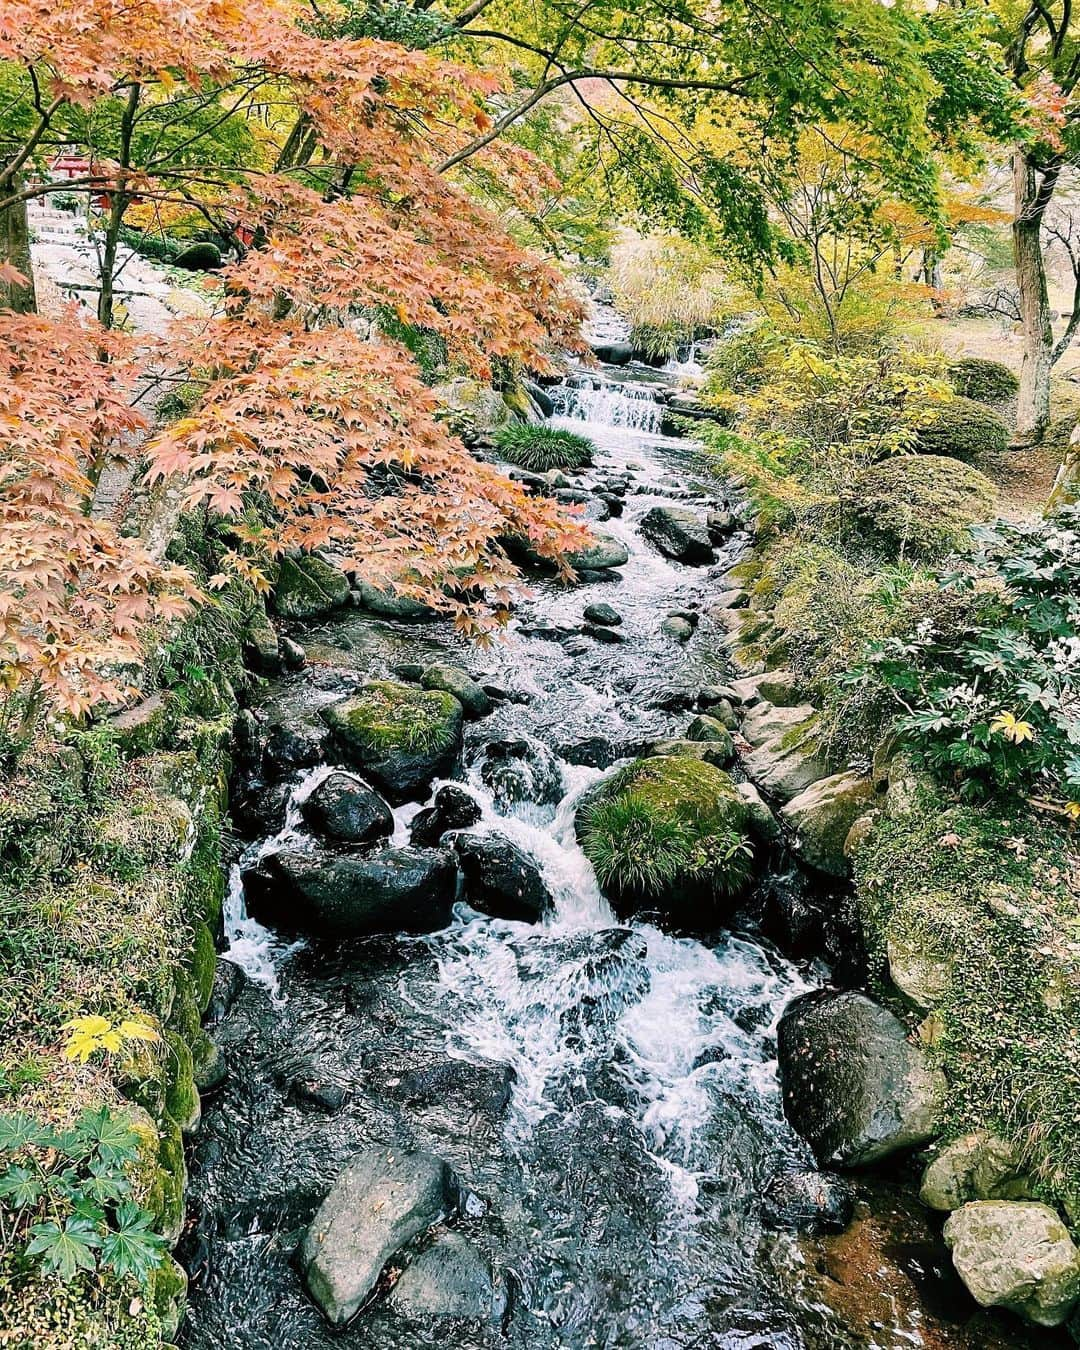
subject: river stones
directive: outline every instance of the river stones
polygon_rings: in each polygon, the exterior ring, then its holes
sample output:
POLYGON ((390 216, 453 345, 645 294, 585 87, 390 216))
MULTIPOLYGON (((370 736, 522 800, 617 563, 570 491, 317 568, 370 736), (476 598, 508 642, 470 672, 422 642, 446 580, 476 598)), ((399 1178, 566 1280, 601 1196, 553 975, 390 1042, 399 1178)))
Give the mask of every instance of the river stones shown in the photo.
POLYGON ((854 772, 844 772, 820 779, 787 803, 781 810, 782 817, 794 832, 794 849, 801 859, 812 867, 831 876, 844 877, 850 872, 850 861, 845 851, 845 842, 856 819, 864 813, 875 793, 871 781, 854 772))
POLYGON ((531 803, 542 806, 552 806, 560 800, 563 794, 562 774, 554 755, 544 744, 531 738, 522 738, 489 741, 483 748, 479 762, 479 776, 492 795, 497 808, 505 814, 521 804, 531 803))
POLYGON ((1055 1327, 1065 1322, 1080 1296, 1080 1253, 1058 1215, 1045 1204, 1016 1201, 977 1201, 966 1204, 950 1216, 944 1227, 944 1238, 952 1253, 955 1268, 974 1299, 983 1307, 1003 1307, 1014 1311, 1036 1326, 1055 1327))
POLYGON ((641 522, 641 532, 659 551, 669 558, 694 565, 713 562, 713 547, 706 521, 693 511, 683 507, 657 506, 646 513, 641 522))
POLYGON ((400 1276, 387 1302, 402 1315, 412 1318, 435 1318, 450 1317, 481 1322, 499 1320, 505 1308, 505 1294, 494 1284, 490 1262, 466 1239, 451 1230, 439 1235, 431 1246, 414 1258, 400 1276))
POLYGON ((387 1260, 456 1208, 458 1188, 449 1165, 429 1153, 371 1149, 356 1155, 339 1175, 303 1238, 299 1254, 300 1267, 310 1294, 331 1324, 340 1327, 349 1321, 372 1294, 387 1260))
POLYGON ((494 706, 492 700, 479 683, 472 678, 464 669, 447 664, 434 664, 424 669, 420 682, 423 688, 429 690, 440 690, 451 694, 462 706, 467 716, 473 718, 481 718, 490 714, 494 706))
POLYGON ((423 797, 436 777, 450 777, 460 753, 463 734, 463 712, 461 704, 446 691, 424 690, 390 681, 371 681, 354 696, 320 710, 340 756, 352 767, 356 768, 395 804, 423 797))
POLYGON ((680 643, 687 643, 693 635, 695 630, 693 625, 686 619, 679 615, 669 615, 660 623, 661 632, 666 636, 680 643))
POLYGON ((1024 1173, 1014 1148, 1003 1139, 982 1129, 953 1139, 938 1151, 924 1171, 919 1193, 921 1202, 934 1210, 950 1212, 973 1200, 1028 1198, 1032 1182, 1024 1173))
POLYGON ((359 778, 344 771, 335 771, 317 785, 301 805, 301 813, 306 822, 317 832, 348 843, 365 844, 387 837, 393 832, 394 823, 391 811, 385 800, 359 778))
POLYGON ((622 616, 609 604, 602 602, 587 605, 583 611, 583 618, 588 622, 594 625, 614 627, 620 626, 623 621, 622 616))
POLYGON ((469 792, 453 784, 443 785, 436 793, 432 805, 423 809, 413 818, 410 835, 414 847, 433 847, 451 830, 467 829, 479 821, 482 813, 479 805, 469 792))
POLYGON ((648 748, 648 755, 653 756, 688 756, 700 759, 722 769, 730 763, 734 755, 733 745, 729 742, 725 744, 676 738, 655 742, 648 748))
POLYGON ((246 893, 253 911, 287 927, 324 936, 346 937, 395 932, 422 933, 441 929, 449 923, 456 892, 457 870, 452 856, 447 850, 421 850, 413 848, 388 848, 367 856, 339 856, 323 851, 282 850, 265 856, 257 868, 245 876, 246 893))
POLYGON ((468 832, 456 835, 453 842, 464 879, 466 897, 474 908, 494 917, 534 923, 553 907, 552 897, 534 860, 508 838, 501 834, 468 832))
POLYGON ((922 1048, 909 1040, 904 1027, 894 1015, 859 992, 816 991, 794 999, 785 1010, 778 1027, 778 1063, 785 1113, 793 1128, 808 1142, 820 1166, 855 1167, 871 1164, 895 1152, 928 1143, 937 1131, 945 1087, 943 1075, 929 1064, 922 1048))
POLYGON ((607 533, 593 529, 591 533, 594 541, 592 545, 583 550, 568 555, 567 562, 577 573, 590 572, 605 572, 625 565, 629 558, 628 550, 623 543, 607 533))
POLYGON ((850 1182, 836 1175, 802 1169, 791 1169, 778 1172, 766 1182, 762 1198, 762 1219, 773 1229, 812 1234, 842 1231, 850 1221, 854 1210, 855 1190, 850 1182))
POLYGON ((305 555, 294 558, 286 557, 280 561, 272 595, 273 609, 284 617, 303 619, 320 617, 347 603, 349 599, 349 583, 345 575, 335 567, 315 555, 305 555))
POLYGON ((350 595, 354 604, 370 612, 388 618, 402 620, 420 620, 434 618, 435 612, 431 607, 412 597, 401 593, 392 586, 380 587, 359 577, 350 595))
POLYGON ((264 752, 265 762, 278 772, 286 772, 296 768, 315 766, 326 759, 328 737, 325 727, 314 721, 281 721, 273 723, 268 729, 264 752))

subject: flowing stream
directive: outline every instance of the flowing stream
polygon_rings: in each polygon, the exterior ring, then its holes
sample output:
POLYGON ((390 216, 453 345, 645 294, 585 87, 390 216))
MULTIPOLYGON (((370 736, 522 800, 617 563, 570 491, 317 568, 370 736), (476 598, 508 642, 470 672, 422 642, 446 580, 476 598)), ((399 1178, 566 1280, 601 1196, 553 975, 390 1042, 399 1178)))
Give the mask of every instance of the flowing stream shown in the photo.
MULTIPOLYGON (((271 933, 246 915, 239 865, 234 869, 226 908, 227 960, 245 973, 213 1032, 231 1068, 224 1088, 208 1101, 192 1159, 191 1217, 181 1253, 192 1277, 185 1350, 360 1350, 506 1346, 521 1350, 705 1347, 780 1350, 855 1345, 824 1306, 797 1293, 803 1257, 795 1237, 767 1229, 761 1199, 774 1175, 811 1162, 783 1119, 774 1065, 774 1028, 781 1010, 815 975, 786 959, 758 934, 759 893, 726 929, 689 935, 615 919, 573 837, 574 801, 603 771, 658 737, 680 733, 689 718, 677 695, 724 680, 721 643, 708 618, 708 601, 746 541, 734 538, 711 568, 689 568, 666 560, 642 540, 637 523, 650 506, 692 498, 703 509, 723 494, 691 444, 660 437, 651 387, 585 375, 555 393, 567 425, 588 429, 601 451, 583 485, 627 481, 624 513, 600 527, 626 544, 631 558, 612 580, 568 588, 542 580, 518 610, 507 643, 485 651, 463 646, 443 623, 408 624, 348 610, 300 634, 310 657, 304 672, 273 683, 264 703, 270 721, 301 722, 363 678, 386 674, 396 663, 453 660, 510 694, 491 716, 468 726, 463 779, 483 807, 482 829, 499 829, 537 859, 556 904, 537 925, 493 920, 459 904, 451 927, 428 937, 304 943, 271 933), (341 1332, 331 1332, 305 1293, 290 1260, 299 1235, 349 1155, 368 1144, 426 1148, 448 1160, 470 1190, 458 1228, 491 1257, 507 1296, 499 1326, 410 1322, 377 1302, 341 1332), (556 754, 564 795, 552 806, 497 802, 476 768, 485 744, 503 737, 540 742, 556 754), (621 613, 623 643, 603 645, 579 631, 584 606, 603 600, 621 613), (697 635, 683 648, 659 631, 672 608, 701 612, 697 635)), ((298 805, 328 769, 296 770, 283 831, 245 844, 244 865, 283 840, 306 847, 298 805)), ((395 811, 395 842, 405 843, 416 803, 395 811)), ((921 1343, 904 1327, 882 1347, 921 1343)))

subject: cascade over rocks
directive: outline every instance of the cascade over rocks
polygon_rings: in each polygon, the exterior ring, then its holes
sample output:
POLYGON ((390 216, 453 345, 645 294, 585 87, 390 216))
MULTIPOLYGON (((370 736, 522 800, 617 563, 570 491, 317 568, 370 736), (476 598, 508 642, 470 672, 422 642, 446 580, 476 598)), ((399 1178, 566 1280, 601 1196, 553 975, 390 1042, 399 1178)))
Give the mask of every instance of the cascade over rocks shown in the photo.
POLYGON ((460 755, 463 736, 463 712, 461 704, 445 691, 423 690, 389 681, 373 681, 364 685, 356 696, 323 708, 320 713, 342 758, 382 790, 393 804, 424 796, 435 778, 450 777, 460 755))
POLYGON ((931 1068, 921 1047, 910 1041, 904 1027, 894 1015, 864 995, 853 992, 818 991, 795 998, 785 1010, 778 1027, 778 1059, 785 1114, 795 1130, 807 1141, 821 1166, 856 1167, 873 1163, 891 1154, 929 1142, 937 1132, 945 1085, 941 1071, 931 1068))
POLYGON ((484 746, 479 763, 479 777, 491 793, 498 809, 506 813, 521 803, 532 803, 543 806, 554 806, 563 794, 562 773, 553 753, 540 742, 530 738, 491 740, 484 746))
POLYGON ((282 926, 323 936, 349 937, 392 932, 422 933, 440 930, 449 922, 456 891, 457 871, 449 851, 407 848, 388 848, 366 856, 340 856, 324 851, 283 850, 264 856, 258 867, 245 875, 245 888, 252 911, 282 926))
POLYGON ((713 562, 713 546, 706 521, 689 508, 658 506, 653 508, 641 519, 641 533, 665 556, 688 564, 705 564, 713 562))
POLYGON ((301 805, 301 813, 308 824, 317 832, 348 843, 366 844, 388 836, 393 832, 393 816, 387 803, 358 777, 343 771, 335 771, 317 785, 301 805))
POLYGON ((333 1326, 347 1323, 369 1298, 388 1260, 457 1207, 459 1186, 448 1164, 425 1152, 399 1152, 378 1148, 356 1154, 336 1180, 303 1238, 298 1259, 310 1294, 333 1326))
POLYGON ((469 832, 455 835, 453 844, 464 877, 466 897, 474 908, 497 918, 535 923, 553 908, 553 900, 537 864, 518 846, 502 834, 469 832))

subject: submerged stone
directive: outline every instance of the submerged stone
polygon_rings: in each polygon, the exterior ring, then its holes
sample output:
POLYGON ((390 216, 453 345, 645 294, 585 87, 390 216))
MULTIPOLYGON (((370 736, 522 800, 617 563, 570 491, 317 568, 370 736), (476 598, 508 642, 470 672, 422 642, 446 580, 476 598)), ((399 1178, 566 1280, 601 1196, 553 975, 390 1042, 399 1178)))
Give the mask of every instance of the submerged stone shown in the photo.
POLYGON ((505 1299, 494 1283, 490 1263, 475 1247, 459 1234, 451 1231, 439 1235, 430 1247, 413 1259, 397 1281, 388 1301, 399 1313, 412 1318, 436 1318, 449 1317, 482 1322, 498 1320, 505 1306, 505 1299))

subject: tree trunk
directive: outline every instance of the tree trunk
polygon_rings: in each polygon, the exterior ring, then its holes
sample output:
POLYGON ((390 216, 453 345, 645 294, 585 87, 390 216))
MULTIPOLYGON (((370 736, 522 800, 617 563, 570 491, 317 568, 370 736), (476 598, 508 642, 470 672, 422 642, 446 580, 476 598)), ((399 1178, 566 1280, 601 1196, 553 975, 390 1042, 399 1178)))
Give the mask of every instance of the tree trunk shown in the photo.
POLYGON ((1014 153, 1014 198, 1013 245, 1024 346, 1021 370, 1015 438, 1020 444, 1036 444, 1041 441, 1050 418, 1050 376, 1052 363, 1053 335, 1041 238, 1042 219, 1056 184, 1059 169, 1040 171, 1031 157, 1021 148, 1014 153))
MULTIPOLYGON (((27 280, 27 285, 0 280, 0 309, 9 309, 19 313, 36 313, 36 297, 33 279, 26 201, 13 203, 0 213, 0 260, 12 264, 27 280)), ((17 178, 10 185, 13 192, 21 186, 21 179, 17 178)))

